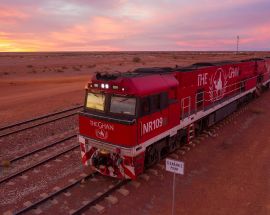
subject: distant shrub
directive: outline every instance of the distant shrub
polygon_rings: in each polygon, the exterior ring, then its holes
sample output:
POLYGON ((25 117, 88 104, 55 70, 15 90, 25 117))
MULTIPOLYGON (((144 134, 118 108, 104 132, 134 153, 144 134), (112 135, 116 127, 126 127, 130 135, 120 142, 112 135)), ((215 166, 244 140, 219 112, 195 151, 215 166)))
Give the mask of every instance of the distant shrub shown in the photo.
POLYGON ((5 75, 9 75, 9 73, 7 72, 2 73, 5 75))
POLYGON ((57 69, 58 74, 59 73, 63 73, 64 71, 65 70, 57 69))
POLYGON ((11 161, 5 160, 4 160, 1 162, 1 166, 5 167, 9 167, 11 165, 10 162, 11 161))
POLYGON ((66 66, 62 66, 62 69, 67 69, 67 67, 66 66))
POLYGON ((74 70, 77 71, 81 71, 81 69, 77 67, 73 67, 74 70))
POLYGON ((252 108, 249 110, 253 113, 257 114, 261 114, 265 112, 263 109, 259 108, 252 108))
POLYGON ((138 63, 141 62, 141 58, 138 57, 134 57, 133 60, 134 63, 138 63))
POLYGON ((33 65, 27 65, 28 68, 33 68, 33 65))
POLYGON ((88 68, 95 68, 96 66, 96 64, 92 64, 94 65, 88 65, 88 68))

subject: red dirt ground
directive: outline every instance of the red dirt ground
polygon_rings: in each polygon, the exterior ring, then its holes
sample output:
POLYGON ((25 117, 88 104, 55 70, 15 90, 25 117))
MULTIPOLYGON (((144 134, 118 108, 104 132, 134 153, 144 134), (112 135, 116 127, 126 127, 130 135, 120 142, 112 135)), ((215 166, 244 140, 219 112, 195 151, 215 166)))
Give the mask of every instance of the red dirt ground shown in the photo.
MULTIPOLYGON (((268 120, 270 116, 270 90, 258 99, 249 104, 248 109, 217 131, 218 137, 209 137, 204 140, 181 159, 185 164, 185 176, 178 175, 176 179, 175 200, 175 214, 188 215, 188 214, 199 215, 270 215, 270 137, 269 132, 270 128, 270 124, 268 120)), ((150 215, 165 214, 171 214, 172 200, 172 184, 173 174, 169 173, 164 170, 159 170, 159 176, 150 175, 150 182, 144 183, 136 191, 132 191, 130 195, 127 199, 122 199, 118 205, 111 208, 107 208, 106 214, 120 214, 127 210, 129 215, 144 214, 150 215), (154 176, 157 180, 153 180, 154 176)))
MULTIPOLYGON (((186 168, 185 176, 178 176, 176 186, 176 203, 175 214, 207 214, 264 215, 270 214, 270 138, 269 134, 270 124, 268 120, 270 115, 270 92, 267 92, 249 105, 249 109, 240 115, 235 120, 218 131, 219 136, 215 138, 210 137, 203 141, 184 157, 186 168)), ((145 52, 141 53, 58 53, 0 54, 0 126, 17 121, 26 119, 83 103, 84 86, 92 73, 99 71, 126 71, 137 67, 187 65, 195 62, 236 59, 244 59, 269 55, 269 53, 242 53, 238 55, 231 53, 186 53, 182 52, 174 53, 160 53, 145 52), (139 56, 142 61, 138 63, 133 62, 133 56, 139 56)), ((156 181, 152 175, 149 182, 142 183, 141 187, 131 192, 129 196, 121 199, 117 205, 107 208, 107 214, 171 214, 172 180, 172 175, 160 169, 156 181)))

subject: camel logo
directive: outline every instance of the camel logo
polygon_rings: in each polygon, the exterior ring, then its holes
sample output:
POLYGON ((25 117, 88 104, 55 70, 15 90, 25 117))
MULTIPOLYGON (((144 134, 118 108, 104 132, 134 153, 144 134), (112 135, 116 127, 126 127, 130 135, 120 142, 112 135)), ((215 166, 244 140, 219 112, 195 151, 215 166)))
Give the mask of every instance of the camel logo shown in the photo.
POLYGON ((103 139, 104 140, 108 138, 108 131, 107 131, 103 129, 95 129, 96 138, 97 136, 99 139, 103 139))
POLYGON ((210 93, 210 100, 213 102, 218 100, 222 98, 225 94, 227 84, 228 80, 228 76, 224 71, 222 68, 218 68, 215 73, 211 76, 210 81, 210 87, 209 85, 210 93))

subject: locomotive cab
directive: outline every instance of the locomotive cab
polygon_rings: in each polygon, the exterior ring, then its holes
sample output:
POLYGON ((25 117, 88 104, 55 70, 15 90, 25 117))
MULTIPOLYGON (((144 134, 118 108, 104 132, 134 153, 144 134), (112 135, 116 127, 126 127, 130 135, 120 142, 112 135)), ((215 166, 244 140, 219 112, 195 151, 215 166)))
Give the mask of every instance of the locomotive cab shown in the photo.
POLYGON ((177 102, 175 92, 171 94, 170 89, 177 85, 176 80, 170 83, 170 79, 156 75, 147 75, 142 77, 150 79, 148 85, 141 81, 142 76, 135 74, 129 74, 118 76, 110 76, 97 74, 86 86, 85 102, 84 109, 79 116, 79 141, 81 145, 82 160, 85 165, 89 165, 94 169, 105 175, 120 178, 134 178, 144 171, 144 163, 145 149, 155 136, 167 130, 170 125, 171 120, 175 121, 174 125, 178 123, 177 117, 168 115, 173 112, 168 110, 169 106, 169 97, 174 97, 177 102))

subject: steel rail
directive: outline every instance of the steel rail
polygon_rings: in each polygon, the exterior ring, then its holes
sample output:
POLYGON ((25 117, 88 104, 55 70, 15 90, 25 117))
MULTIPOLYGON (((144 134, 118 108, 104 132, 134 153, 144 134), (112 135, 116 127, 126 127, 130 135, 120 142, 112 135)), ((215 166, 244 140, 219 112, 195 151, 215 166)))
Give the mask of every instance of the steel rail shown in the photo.
POLYGON ((0 179, 0 184, 7 181, 12 179, 19 175, 20 175, 32 169, 45 163, 58 157, 62 155, 79 147, 81 146, 77 144, 75 145, 74 145, 66 149, 55 155, 53 155, 36 163, 21 170, 10 175, 9 175, 6 177, 2 179, 0 179))
MULTIPOLYGON (((80 109, 84 106, 80 106, 76 107, 57 112, 50 114, 45 115, 35 118, 20 122, 13 124, 0 128, 0 131, 4 131, 11 128, 33 122, 39 120, 54 116, 65 113, 71 111, 79 109, 80 109)), ((0 138, 12 134, 22 131, 38 126, 52 122, 56 121, 60 119, 68 117, 74 115, 78 114, 78 112, 76 112, 64 116, 58 117, 54 119, 49 120, 44 122, 38 123, 37 124, 26 127, 13 131, 2 134, 0 134, 0 138)))
POLYGON ((56 121, 60 119, 66 118, 70 116, 76 115, 78 113, 76 112, 77 113, 72 113, 67 115, 55 118, 48 121, 43 122, 28 126, 29 127, 25 127, 17 130, 11 131, 7 133, 2 134, 1 133, 0 138, 3 137, 16 133, 27 130, 28 129, 29 129, 42 125, 52 122, 56 121))
POLYGON ((37 120, 43 119, 48 117, 56 115, 67 112, 78 109, 84 107, 82 106, 78 106, 70 108, 64 110, 48 114, 39 116, 39 117, 34 118, 23 121, 8 125, 4 127, 0 128, 0 131, 13 127, 31 122, 37 120))
POLYGON ((50 144, 43 147, 41 147, 37 149, 36 149, 24 154, 10 160, 8 161, 11 163, 12 163, 19 160, 29 156, 33 154, 41 151, 56 145, 73 138, 77 136, 78 135, 74 134, 72 135, 67 137, 61 140, 56 141, 50 144))
POLYGON ((123 186, 129 182, 131 181, 129 180, 123 180, 121 181, 114 186, 115 187, 110 188, 101 195, 92 200, 89 200, 89 202, 77 209, 71 214, 74 215, 79 215, 83 213, 85 211, 90 207, 95 205, 99 202, 103 200, 103 199, 111 194, 116 190, 123 186))
POLYGON ((67 185, 61 189, 54 192, 44 198, 41 199, 35 202, 29 206, 19 210, 13 214, 16 215, 22 214, 30 210, 34 209, 39 205, 47 201, 60 194, 73 187, 81 182, 81 180, 85 179, 86 180, 93 177, 98 174, 98 172, 94 172, 89 174, 85 177, 79 179, 75 181, 68 185, 67 185))

